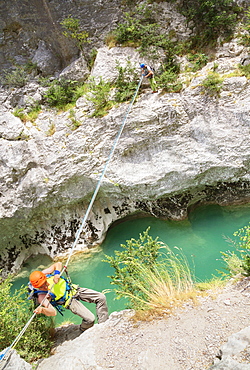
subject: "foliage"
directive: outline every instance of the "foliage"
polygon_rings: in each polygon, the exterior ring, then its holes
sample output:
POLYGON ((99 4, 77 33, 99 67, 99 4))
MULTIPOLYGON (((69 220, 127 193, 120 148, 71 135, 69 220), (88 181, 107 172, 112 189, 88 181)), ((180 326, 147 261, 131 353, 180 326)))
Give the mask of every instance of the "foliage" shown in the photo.
POLYGON ((160 48, 165 51, 166 57, 169 61, 170 65, 172 66, 174 51, 176 45, 172 42, 168 36, 160 32, 160 26, 156 20, 156 6, 149 6, 146 2, 146 4, 136 6, 132 11, 124 13, 124 20, 117 27, 108 38, 112 41, 114 39, 116 44, 128 45, 138 47, 142 55, 150 54, 152 59, 158 59, 158 49, 160 48))
POLYGON ((191 71, 194 72, 198 71, 200 69, 206 65, 208 60, 208 56, 203 53, 197 53, 193 54, 189 53, 187 56, 188 60, 191 62, 192 66, 191 71))
POLYGON ((247 31, 242 35, 241 35, 240 39, 240 43, 244 45, 245 46, 250 46, 250 8, 248 8, 245 14, 245 21, 243 26, 243 30, 247 31))
POLYGON ((193 46, 205 46, 212 42, 216 41, 219 36, 224 37, 224 38, 232 35, 236 25, 238 17, 241 11, 241 9, 231 0, 182 0, 178 6, 179 11, 186 17, 190 27, 192 24, 196 34, 192 41, 193 46))
POLYGON ((193 283, 191 273, 187 263, 180 250, 177 249, 178 253, 174 253, 165 245, 157 240, 158 238, 154 239, 148 234, 149 228, 140 235, 138 240, 132 239, 126 241, 127 245, 122 245, 123 251, 115 251, 115 256, 105 256, 107 261, 115 271, 114 275, 110 276, 112 284, 118 286, 115 290, 118 299, 122 297, 128 298, 130 303, 130 307, 137 309, 167 309, 171 310, 171 306, 181 300, 191 296, 191 291, 193 291, 193 283))
POLYGON ((214 95, 218 95, 220 92, 222 85, 223 80, 222 79, 219 74, 215 72, 210 72, 207 77, 203 80, 202 85, 207 93, 212 96, 214 95))
POLYGON ((65 37, 73 39, 76 43, 77 47, 81 50, 83 50, 83 44, 89 42, 88 39, 88 33, 80 30, 80 21, 77 19, 70 16, 66 18, 60 23, 62 25, 64 29, 63 34, 65 37))
POLYGON ((115 94, 115 98, 114 98, 116 102, 123 102, 128 100, 131 99, 134 94, 139 81, 138 74, 138 73, 135 68, 133 68, 130 61, 127 61, 127 63, 125 67, 120 66, 118 62, 117 63, 116 68, 118 71, 118 76, 115 82, 116 93, 115 94))
POLYGON ((156 78, 158 86, 164 90, 162 91, 169 92, 180 92, 182 89, 182 84, 178 79, 178 75, 171 69, 164 71, 160 76, 156 78))
POLYGON ((41 107, 39 103, 38 102, 34 102, 34 104, 26 111, 22 108, 16 108, 13 113, 14 115, 15 116, 20 118, 24 123, 28 121, 33 122, 35 121, 41 111, 41 107))
POLYGON ((12 71, 3 71, 3 75, 0 80, 0 81, 3 86, 12 87, 23 87, 28 82, 30 78, 33 74, 37 74, 37 65, 31 62, 28 62, 24 65, 22 66, 16 65, 12 71))
POLYGON ((250 78, 250 64, 246 65, 241 65, 240 63, 239 68, 241 75, 243 75, 247 77, 249 80, 250 78))
POLYGON ((51 123, 50 124, 48 131, 46 133, 47 136, 52 136, 56 131, 56 127, 54 123, 53 122, 51 123))
POLYGON ((76 119, 74 110, 72 109, 70 109, 69 114, 69 118, 71 122, 69 126, 72 130, 73 131, 77 129, 77 128, 81 126, 81 122, 80 121, 76 119))
POLYGON ((26 72, 23 67, 17 66, 14 70, 10 72, 6 71, 3 72, 3 77, 1 78, 1 82, 3 86, 14 87, 24 87, 28 80, 28 77, 26 72))
POLYGON ((55 107, 59 109, 65 106, 65 105, 76 101, 79 96, 78 89, 79 87, 76 81, 74 81, 63 79, 59 79, 61 80, 54 80, 53 82, 43 97, 44 97, 46 103, 51 107, 55 107))
POLYGON ((235 247, 235 251, 229 251, 225 253, 222 253, 222 257, 225 262, 227 266, 227 270, 229 270, 231 275, 241 274, 245 276, 250 276, 250 223, 242 228, 241 228, 233 234, 237 239, 237 241, 230 240, 231 244, 235 247))
MULTIPOLYGON (((0 325, 0 348, 3 349, 11 345, 14 340, 19 334, 32 315, 33 311, 32 303, 27 300, 27 291, 26 287, 22 287, 14 292, 11 292, 11 279, 10 277, 0 283, 1 292, 0 299, 0 314, 1 318, 0 325)), ((31 323, 15 347, 21 356, 27 361, 32 361, 42 357, 48 356, 52 346, 51 337, 51 332, 53 327, 52 318, 36 316, 31 323)))
POLYGON ((87 99, 93 103, 94 109, 94 113, 91 115, 95 117, 100 117, 105 115, 106 114, 108 109, 112 108, 112 103, 110 99, 110 95, 111 85, 109 82, 105 82, 101 77, 98 82, 94 78, 89 81, 89 89, 90 93, 87 95, 87 99))

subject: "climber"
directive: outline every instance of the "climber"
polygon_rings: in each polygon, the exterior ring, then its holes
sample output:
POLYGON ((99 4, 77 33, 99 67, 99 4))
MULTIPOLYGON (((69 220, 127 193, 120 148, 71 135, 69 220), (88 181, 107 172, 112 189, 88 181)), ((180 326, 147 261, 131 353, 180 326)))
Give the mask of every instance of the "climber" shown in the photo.
POLYGON ((154 73, 153 68, 148 66, 143 63, 141 63, 140 66, 142 69, 142 74, 144 77, 149 79, 150 85, 153 93, 156 93, 157 91, 157 85, 154 77, 154 73))
POLYGON ((64 307, 82 318, 82 322, 80 325, 80 331, 84 331, 94 325, 95 317, 79 300, 96 304, 96 311, 98 320, 98 324, 104 322, 108 319, 108 311, 105 294, 86 288, 82 288, 68 281, 59 275, 62 269, 62 262, 57 262, 42 271, 33 271, 30 275, 30 284, 33 289, 33 295, 39 305, 33 312, 37 314, 43 314, 47 316, 55 316, 57 312, 55 308, 59 305, 64 307))

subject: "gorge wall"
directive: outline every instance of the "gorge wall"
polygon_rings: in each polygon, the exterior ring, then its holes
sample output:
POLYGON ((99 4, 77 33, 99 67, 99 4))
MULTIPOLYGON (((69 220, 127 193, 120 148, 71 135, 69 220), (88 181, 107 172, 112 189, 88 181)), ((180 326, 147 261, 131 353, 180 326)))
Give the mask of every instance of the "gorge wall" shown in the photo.
MULTIPOLYGON (((250 83, 247 78, 234 73, 247 51, 236 39, 216 49, 215 60, 196 73, 187 74, 183 71, 183 90, 179 93, 162 93, 152 94, 148 86, 144 84, 130 114, 121 138, 77 247, 80 250, 101 243, 109 227, 113 222, 127 216, 137 214, 148 214, 157 217, 179 220, 187 217, 190 209, 200 204, 211 203, 222 205, 246 203, 250 201, 250 179, 249 110, 250 83), (216 62, 218 73, 224 75, 222 90, 219 97, 206 94, 201 82, 213 69, 216 62)), ((4 272, 17 270, 30 255, 40 253, 53 257, 67 253, 71 246, 110 152, 113 143, 129 105, 122 104, 111 109, 107 115, 101 118, 90 117, 93 110, 91 103, 85 96, 79 98, 73 111, 75 118, 82 124, 76 130, 72 129, 70 112, 58 112, 44 108, 35 122, 23 122, 12 114, 15 107, 24 107, 34 98, 41 99, 43 89, 35 80, 23 88, 7 90, 2 88, 0 92, 1 109, 0 114, 0 224, 1 236, 0 241, 1 261, 0 268, 4 272)), ((141 58, 136 49, 115 47, 110 49, 102 45, 98 50, 95 64, 88 74, 93 77, 104 76, 108 80, 114 79, 116 61, 125 65, 127 58, 137 68, 141 58)), ((81 76, 86 73, 86 59, 81 56, 62 72, 61 76, 81 76)), ((99 21, 100 29, 108 27, 104 16, 110 5, 114 12, 109 13, 113 20, 117 15, 113 2, 109 2, 99 21)), ((55 64, 57 71, 76 55, 72 46, 72 52, 55 64)), ((55 0, 43 4, 48 4, 64 14, 70 12, 65 3, 65 8, 55 0)), ((16 41, 25 44, 23 27, 16 41)), ((90 4, 91 14, 95 14, 92 6, 104 7, 101 2, 90 4)), ((83 2, 72 1, 70 7, 75 2, 84 13, 83 2)), ((50 44, 49 38, 53 36, 46 33, 45 44, 50 44)), ((4 53, 3 65, 7 63, 6 53, 4 53)), ((29 45, 29 51, 33 54, 34 48, 29 45)), ((88 20, 91 29, 91 15, 88 20)), ((29 6, 24 1, 22 7, 29 6)), ((46 49, 41 55, 47 55, 46 49)), ((5 3, 6 11, 10 11, 5 3)))

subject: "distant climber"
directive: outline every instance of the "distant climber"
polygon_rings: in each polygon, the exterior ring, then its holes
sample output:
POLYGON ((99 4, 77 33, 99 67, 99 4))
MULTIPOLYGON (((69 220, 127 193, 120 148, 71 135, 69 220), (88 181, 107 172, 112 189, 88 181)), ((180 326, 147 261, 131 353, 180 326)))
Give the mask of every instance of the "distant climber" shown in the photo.
POLYGON ((153 93, 156 93, 157 91, 157 85, 154 76, 154 72, 153 68, 143 63, 141 63, 140 66, 142 69, 142 74, 144 77, 149 79, 150 85, 153 93))
POLYGON ((54 316, 57 314, 56 307, 60 311, 57 306, 62 306, 68 309, 73 313, 81 317, 83 322, 80 325, 80 330, 84 331, 94 325, 95 315, 86 308, 80 301, 80 300, 91 303, 95 303, 98 322, 99 323, 105 322, 108 318, 108 311, 105 294, 86 288, 82 288, 68 281, 66 278, 60 277, 60 273, 62 269, 62 265, 61 262, 57 262, 42 271, 33 271, 30 275, 30 284, 33 289, 33 295, 39 305, 34 311, 37 315, 42 313, 47 316, 54 316))

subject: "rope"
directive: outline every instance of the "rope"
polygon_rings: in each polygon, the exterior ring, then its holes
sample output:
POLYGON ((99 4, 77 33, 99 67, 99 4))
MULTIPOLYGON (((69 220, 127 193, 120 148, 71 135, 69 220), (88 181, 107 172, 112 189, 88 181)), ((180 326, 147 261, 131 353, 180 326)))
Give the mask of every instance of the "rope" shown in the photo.
MULTIPOLYGON (((129 114, 131 110, 139 90, 143 77, 142 75, 136 89, 136 90, 128 108, 121 125, 112 147, 105 165, 101 174, 98 182, 90 202, 85 215, 78 230, 76 234, 75 240, 73 244, 65 265, 60 273, 60 277, 67 268, 72 255, 75 249, 81 233, 84 227, 97 195, 109 164, 112 158, 126 123, 129 114)), ((5 353, 0 356, 0 363, 4 359, 7 354, 18 342, 36 315, 34 312, 33 314, 22 330, 12 343, 7 349, 5 353)), ((46 299, 47 295, 45 297, 38 307, 40 307, 45 299, 46 299)), ((52 290, 54 283, 51 288, 52 290)))

